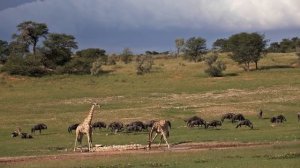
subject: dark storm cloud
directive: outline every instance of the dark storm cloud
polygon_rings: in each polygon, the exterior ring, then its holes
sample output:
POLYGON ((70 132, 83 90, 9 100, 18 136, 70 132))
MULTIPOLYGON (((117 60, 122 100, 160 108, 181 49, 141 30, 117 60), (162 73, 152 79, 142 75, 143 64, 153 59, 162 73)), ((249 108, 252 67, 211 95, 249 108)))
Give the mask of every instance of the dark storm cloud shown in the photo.
POLYGON ((188 38, 192 36, 200 36, 206 38, 209 46, 216 38, 223 38, 235 33, 243 32, 243 31, 264 33, 269 39, 282 37, 289 35, 299 36, 300 22, 300 0, 249 0, 245 1, 237 0, 135 0, 57 0, 35 1, 25 0, 24 3, 13 3, 9 7, 9 3, 0 3, 5 5, 0 12, 1 27, 0 25, 0 39, 10 40, 11 34, 16 32, 16 25, 27 20, 31 20, 47 24, 51 32, 65 33, 74 35, 79 43, 80 48, 93 47, 98 47, 106 49, 110 51, 120 51, 126 46, 138 51, 147 50, 170 50, 174 49, 174 40, 179 37, 188 38))

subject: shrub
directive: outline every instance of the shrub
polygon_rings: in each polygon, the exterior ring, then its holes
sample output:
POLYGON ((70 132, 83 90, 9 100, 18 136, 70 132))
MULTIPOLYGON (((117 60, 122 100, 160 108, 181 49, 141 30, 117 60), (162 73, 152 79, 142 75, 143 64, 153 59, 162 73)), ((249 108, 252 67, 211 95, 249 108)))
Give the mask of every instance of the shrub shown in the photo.
POLYGON ((152 56, 148 55, 144 56, 138 56, 136 59, 137 65, 136 69, 137 73, 137 75, 143 75, 145 73, 149 73, 152 68, 152 66, 154 63, 152 56))
POLYGON ((223 73, 222 72, 226 70, 226 64, 221 61, 217 61, 218 57, 218 54, 216 53, 211 54, 213 55, 208 55, 205 59, 206 64, 207 62, 208 68, 203 71, 209 75, 209 76, 214 77, 219 77, 223 76, 223 73))

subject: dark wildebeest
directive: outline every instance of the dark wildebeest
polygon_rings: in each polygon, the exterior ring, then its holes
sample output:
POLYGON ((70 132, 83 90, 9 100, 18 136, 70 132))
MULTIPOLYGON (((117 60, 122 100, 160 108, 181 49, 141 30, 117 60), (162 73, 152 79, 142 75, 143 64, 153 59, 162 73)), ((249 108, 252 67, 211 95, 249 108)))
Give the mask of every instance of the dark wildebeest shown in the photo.
POLYGON ((234 115, 232 119, 232 123, 236 122, 237 121, 241 121, 245 120, 245 117, 241 114, 238 114, 234 115))
POLYGON ((218 120, 213 120, 209 122, 208 121, 205 125, 205 128, 212 127, 222 126, 222 122, 218 120))
POLYGON ((135 121, 130 123, 125 125, 125 127, 132 126, 137 126, 143 128, 141 129, 146 129, 146 127, 143 122, 139 121, 135 121))
POLYGON ((123 128, 123 123, 119 122, 113 122, 109 124, 107 128, 111 130, 112 132, 116 133, 122 130, 123 128))
POLYGON ((299 123, 300 119, 300 111, 298 114, 297 112, 298 121, 299 123))
POLYGON ((261 119, 262 119, 263 113, 263 111, 261 109, 260 112, 258 114, 258 118, 261 119))
POLYGON ((76 130, 77 126, 78 128, 79 123, 75 123, 77 124, 73 124, 68 127, 68 132, 71 133, 72 133, 72 130, 76 130))
POLYGON ((237 124, 236 128, 241 127, 243 125, 250 127, 252 130, 253 128, 253 124, 251 123, 252 122, 247 119, 246 119, 242 121, 241 121, 237 124))
POLYGON ((144 129, 140 126, 136 125, 127 125, 125 129, 127 132, 138 132, 143 130, 144 129))
POLYGON ((277 120, 280 120, 278 121, 282 123, 283 121, 287 121, 285 117, 285 116, 282 115, 278 115, 277 118, 277 120))
POLYGON ((39 131, 41 135, 41 130, 46 129, 47 129, 47 126, 45 124, 41 123, 39 124, 38 124, 32 127, 31 132, 31 133, 35 133, 36 130, 40 130, 39 131))
POLYGON ((228 113, 224 114, 221 118, 221 120, 223 123, 225 119, 227 119, 231 120, 235 114, 233 113, 228 113))
POLYGON ((279 116, 275 116, 271 117, 270 122, 273 123, 282 123, 283 121, 287 121, 285 117, 282 115, 277 115, 279 116))
POLYGON ((25 133, 21 133, 21 138, 24 139, 32 139, 33 138, 32 135, 25 133))
POLYGON ((199 126, 197 127, 204 125, 205 126, 206 125, 206 121, 205 121, 202 119, 196 119, 198 120, 193 120, 188 123, 188 127, 192 127, 199 126))
POLYGON ((15 131, 11 133, 11 137, 17 137, 19 134, 15 131))
POLYGON ((186 123, 188 127, 194 127, 195 125, 199 126, 200 124, 200 126, 205 125, 206 121, 201 118, 197 116, 192 116, 194 117, 189 118, 183 121, 187 122, 186 123))
POLYGON ((106 128, 106 124, 103 122, 100 121, 96 122, 92 124, 92 128, 95 130, 97 128, 99 128, 99 130, 102 128, 106 128))

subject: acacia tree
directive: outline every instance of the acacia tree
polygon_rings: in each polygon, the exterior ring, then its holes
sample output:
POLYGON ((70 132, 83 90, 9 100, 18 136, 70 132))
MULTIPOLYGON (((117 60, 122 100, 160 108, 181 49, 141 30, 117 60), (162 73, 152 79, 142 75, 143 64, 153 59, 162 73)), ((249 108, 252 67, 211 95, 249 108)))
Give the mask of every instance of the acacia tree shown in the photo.
POLYGON ((48 33, 48 28, 46 24, 42 23, 38 23, 31 21, 25 21, 17 26, 18 30, 21 33, 19 34, 15 34, 13 35, 13 39, 16 39, 17 41, 21 41, 33 46, 32 49, 32 50, 35 55, 36 49, 36 48, 39 38, 42 37, 46 38, 46 37, 48 33))
POLYGON ((183 49, 184 45, 184 39, 182 38, 177 38, 175 41, 175 43, 177 51, 177 56, 179 56, 180 51, 183 49))
POLYGON ((193 37, 189 39, 188 39, 185 44, 184 49, 185 57, 190 60, 193 60, 194 62, 201 61, 203 59, 203 55, 207 52, 206 45, 206 40, 200 37, 193 37))
POLYGON ((50 33, 48 36, 47 40, 44 41, 44 49, 43 47, 44 58, 43 62, 45 66, 50 68, 54 68, 58 65, 62 66, 66 63, 71 60, 72 50, 72 49, 76 49, 78 48, 77 43, 74 36, 65 34, 54 33, 50 33))
POLYGON ((213 49, 216 50, 220 51, 221 52, 227 52, 228 51, 227 42, 229 40, 225 39, 217 39, 213 44, 213 49))
POLYGON ((244 70, 249 71, 251 62, 254 62, 256 66, 256 69, 258 69, 258 62, 262 57, 264 53, 263 52, 266 46, 267 40, 264 39, 264 35, 263 35, 256 33, 241 33, 233 35, 228 39, 228 46, 230 50, 232 53, 231 57, 232 59, 240 64, 244 64, 244 70))

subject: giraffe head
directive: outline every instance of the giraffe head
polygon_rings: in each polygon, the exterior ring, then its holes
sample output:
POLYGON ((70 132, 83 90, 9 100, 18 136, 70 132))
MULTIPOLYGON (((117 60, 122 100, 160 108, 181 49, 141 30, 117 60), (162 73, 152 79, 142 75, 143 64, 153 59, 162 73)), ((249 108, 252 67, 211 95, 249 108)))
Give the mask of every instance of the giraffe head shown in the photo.
POLYGON ((95 102, 91 104, 100 108, 103 106, 95 102))

